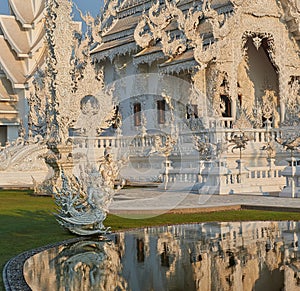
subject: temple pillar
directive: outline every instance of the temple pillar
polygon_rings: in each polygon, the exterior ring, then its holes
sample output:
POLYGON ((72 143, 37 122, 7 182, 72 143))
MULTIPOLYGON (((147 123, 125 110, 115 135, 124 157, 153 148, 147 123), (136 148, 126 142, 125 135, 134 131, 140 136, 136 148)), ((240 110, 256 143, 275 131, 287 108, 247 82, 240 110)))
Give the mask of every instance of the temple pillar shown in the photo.
POLYGON ((236 98, 232 98, 231 107, 231 111, 232 119, 235 120, 236 120, 236 116, 237 106, 236 102, 237 102, 236 98))
POLYGON ((203 114, 203 118, 204 126, 207 126, 208 124, 208 117, 209 107, 208 109, 209 104, 208 99, 206 87, 207 86, 206 81, 206 69, 198 71, 192 76, 192 80, 194 84, 194 86, 197 92, 199 92, 201 95, 199 99, 197 100, 198 106, 199 109, 201 107, 203 114))
POLYGON ((288 88, 288 84, 289 78, 288 73, 285 67, 283 65, 280 69, 280 72, 278 73, 279 89, 279 94, 280 114, 280 123, 282 123, 285 121, 286 107, 286 103, 288 99, 288 97, 287 95, 289 91, 288 88))
POLYGON ((231 116, 233 121, 237 120, 236 119, 237 109, 238 87, 237 89, 238 77, 238 69, 235 62, 230 62, 227 66, 226 71, 228 76, 229 88, 229 95, 231 102, 231 116))

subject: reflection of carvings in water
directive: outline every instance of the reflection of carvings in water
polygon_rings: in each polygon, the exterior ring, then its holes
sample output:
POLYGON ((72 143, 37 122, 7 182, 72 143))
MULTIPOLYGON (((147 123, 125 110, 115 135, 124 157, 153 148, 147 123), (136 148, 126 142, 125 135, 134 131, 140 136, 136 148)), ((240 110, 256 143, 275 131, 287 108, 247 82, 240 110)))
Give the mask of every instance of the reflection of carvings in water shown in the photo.
POLYGON ((67 290, 67 286, 72 290, 216 290, 281 290, 297 290, 300 286, 300 265, 298 243, 298 237, 300 233, 300 224, 295 222, 238 222, 234 223, 209 223, 181 226, 182 225, 146 229, 111 235, 109 241, 85 241, 69 246, 63 246, 36 255, 25 262, 24 275, 31 288, 35 290, 67 290))
POLYGON ((105 290, 109 291, 116 290, 126 290, 126 282, 119 274, 121 270, 119 247, 117 248, 113 241, 82 241, 69 246, 61 246, 58 250, 54 249, 50 250, 50 256, 44 257, 46 253, 40 253, 34 256, 32 262, 26 261, 24 268, 25 278, 33 276, 30 285, 33 290, 105 290), (37 271, 42 269, 40 274, 27 273, 26 270, 33 267, 37 271), (40 278, 52 278, 44 284, 40 278), (38 266, 39 262, 44 262, 50 265, 43 264, 38 266))

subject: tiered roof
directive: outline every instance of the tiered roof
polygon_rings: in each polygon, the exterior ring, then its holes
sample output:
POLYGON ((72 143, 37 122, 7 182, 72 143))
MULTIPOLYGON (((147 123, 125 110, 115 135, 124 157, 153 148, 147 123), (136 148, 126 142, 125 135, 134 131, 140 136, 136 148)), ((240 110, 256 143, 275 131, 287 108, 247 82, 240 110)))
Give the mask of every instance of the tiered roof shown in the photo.
MULTIPOLYGON (((169 57, 162 51, 163 47, 160 41, 152 40, 148 46, 140 48, 134 38, 134 32, 138 24, 142 21, 143 17, 149 17, 148 13, 150 8, 155 5, 156 1, 141 0, 123 0, 111 15, 115 15, 111 21, 110 27, 102 32, 103 42, 96 47, 92 52, 92 56, 97 63, 107 59, 113 60, 118 55, 125 55, 130 53, 133 57, 133 63, 136 65, 143 63, 151 64, 152 62, 157 61, 159 71, 165 73, 178 72, 186 69, 191 70, 198 65, 192 52, 193 47, 188 47, 180 54, 175 54, 169 57)), ((235 15, 236 11, 233 3, 237 3, 241 6, 244 2, 246 8, 250 1, 245 0, 241 1, 233 0, 213 0, 201 1, 181 0, 176 1, 176 5, 186 16, 190 8, 198 11, 202 10, 204 3, 206 3, 220 16, 224 17, 224 22, 228 21, 231 16, 235 15)), ((280 3, 275 1, 271 5, 276 5, 280 19, 286 23, 289 31, 296 41, 300 42, 300 6, 299 1, 289 0, 281 0, 280 3)), ((199 32, 203 40, 203 49, 215 41, 210 21, 201 21, 199 28, 199 32)), ((171 34, 176 40, 180 33, 176 21, 171 21, 168 26, 164 28, 164 31, 171 34)), ((263 1, 259 1, 261 9, 267 11, 270 5, 263 7, 263 1)), ((159 8, 165 7, 167 1, 163 0, 157 0, 161 3, 159 8)), ((254 15, 260 15, 260 11, 254 11, 254 15)), ((251 11, 244 11, 244 13, 251 13, 251 11)), ((152 29, 148 27, 149 32, 152 29)), ((172 3, 172 1, 167 2, 172 3)))
POLYGON ((43 42, 44 32, 43 18, 44 16, 43 12, 44 8, 45 0, 8 0, 12 15, 0 15, 0 125, 19 124, 17 105, 18 97, 16 89, 24 89, 28 87, 28 83, 37 68, 43 63, 45 54, 45 47, 43 42))
MULTIPOLYGON (((139 22, 141 21, 143 13, 148 11, 154 2, 146 0, 125 0, 117 9, 117 14, 110 27, 102 34, 103 42, 96 47, 91 53, 96 61, 101 61, 107 58, 111 60, 117 55, 124 55, 128 53, 135 53, 133 60, 134 64, 145 63, 151 63, 155 59, 161 59, 161 64, 158 69, 163 72, 167 72, 172 71, 172 67, 181 64, 187 69, 197 65, 194 59, 192 51, 188 50, 182 54, 171 59, 165 56, 159 43, 155 44, 143 49, 139 48, 134 39, 134 31, 139 22)), ((233 6, 229 0, 212 0, 211 6, 220 14, 227 14, 233 12, 233 6)), ((188 9, 199 4, 200 8, 203 1, 179 0, 177 5, 184 13, 188 13, 188 9)), ((207 37, 207 43, 211 42, 209 28, 203 26, 204 42, 207 37)), ((175 34, 177 29, 176 24, 171 22, 165 30, 175 34)), ((160 1, 161 5, 164 5, 165 1, 160 1)))
POLYGON ((17 95, 15 94, 11 85, 11 82, 3 76, 4 77, 0 77, 0 125, 14 124, 18 124, 18 112, 16 106, 16 102, 18 99, 17 95))
POLYGON ((0 36, 0 65, 6 76, 12 83, 14 88, 25 88, 29 79, 32 75, 37 67, 42 63, 45 50, 43 46, 43 35, 44 37, 43 18, 44 0, 10 0, 9 4, 14 15, 0 15, 0 28, 2 32, 0 36))
POLYGON ((9 0, 9 5, 17 21, 21 23, 21 25, 25 28, 33 28, 36 23, 40 22, 44 15, 43 14, 45 4, 45 0, 9 0))

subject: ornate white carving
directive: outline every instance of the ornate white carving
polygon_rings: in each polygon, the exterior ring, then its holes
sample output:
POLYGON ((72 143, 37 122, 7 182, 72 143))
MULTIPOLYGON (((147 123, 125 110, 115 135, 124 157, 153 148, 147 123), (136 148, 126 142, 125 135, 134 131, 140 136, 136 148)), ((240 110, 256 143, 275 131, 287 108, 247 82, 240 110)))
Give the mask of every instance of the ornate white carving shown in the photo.
POLYGON ((24 138, 20 137, 14 142, 10 143, 9 141, 6 146, 0 149, 0 171, 34 171, 45 170, 46 166, 45 164, 41 162, 41 155, 45 153, 47 150, 44 139, 38 135, 33 138, 28 140, 24 140, 24 138))
POLYGON ((104 6, 104 10, 102 18, 101 30, 106 31, 113 20, 116 16, 117 14, 118 0, 107 0, 104 6))
POLYGON ((171 3, 167 0, 165 0, 165 5, 162 9, 159 0, 149 9, 148 15, 144 14, 142 19, 137 25, 134 33, 134 37, 136 42, 140 47, 145 48, 151 44, 155 44, 157 41, 161 40, 162 48, 163 52, 168 56, 174 56, 183 53, 186 49, 185 41, 184 37, 176 38, 167 33, 164 29, 173 21, 177 21, 179 29, 183 29, 183 26, 185 22, 185 17, 183 13, 175 4, 171 3))
POLYGON ((134 33, 134 37, 136 42, 140 47, 144 48, 148 47, 153 39, 153 37, 150 33, 146 32, 147 18, 144 16, 140 22, 138 24, 135 29, 134 33))
POLYGON ((237 120, 233 122, 233 128, 240 129, 249 129, 253 127, 250 121, 247 117, 247 116, 244 112, 243 110, 241 114, 237 119, 237 120))
POLYGON ((273 143, 271 142, 267 142, 267 144, 261 148, 263 149, 261 150, 265 150, 268 158, 269 160, 271 159, 275 159, 276 155, 276 149, 273 143))
POLYGON ((108 207, 112 200, 115 192, 114 187, 114 183, 119 174, 120 167, 112 159, 110 154, 107 154, 100 163, 100 167, 99 170, 92 165, 87 164, 84 168, 82 166, 79 177, 65 175, 63 171, 61 175, 63 183, 61 188, 56 190, 58 191, 55 196, 56 202, 60 209, 60 212, 56 215, 59 222, 61 224, 72 232, 79 235, 88 235, 105 233, 109 230, 103 226, 103 222, 105 219, 108 211, 108 207))
POLYGON ((300 77, 296 77, 294 75, 291 79, 289 89, 288 95, 289 97, 287 101, 287 106, 288 118, 293 118, 297 117, 300 118, 300 77))
POLYGON ((28 126, 28 136, 29 138, 38 134, 42 136, 42 137, 46 137, 47 127, 47 113, 46 115, 47 109, 47 98, 45 98, 46 93, 46 89, 44 80, 45 76, 45 72, 41 69, 38 69, 34 76, 33 82, 29 96, 28 103, 29 107, 28 126))
MULTIPOLYGON (((164 5, 156 2, 150 9, 148 14, 143 16, 143 20, 139 23, 135 32, 137 35, 136 40, 144 48, 160 41, 163 53, 172 58, 185 51, 188 47, 193 49, 195 59, 200 70, 206 68, 216 62, 218 70, 226 72, 228 76, 228 95, 232 102, 236 102, 237 96, 241 93, 243 99, 242 108, 246 113, 251 122, 257 126, 261 125, 259 108, 255 108, 255 94, 254 87, 249 78, 245 64, 238 67, 247 53, 245 45, 250 37, 258 50, 261 46, 263 40, 267 42, 265 47, 273 65, 279 73, 279 86, 281 107, 281 121, 284 121, 284 108, 283 103, 287 101, 288 81, 288 75, 295 71, 297 66, 294 64, 299 64, 299 57, 294 53, 297 46, 292 49, 293 43, 288 40, 283 41, 282 29, 278 22, 280 17, 285 13, 297 21, 298 17, 298 9, 294 1, 286 1, 282 8, 278 2, 272 1, 267 6, 263 0, 247 1, 237 0, 232 2, 234 6, 233 13, 220 13, 213 9, 209 1, 203 1, 202 7, 193 7, 185 14, 180 13, 175 4, 170 5, 167 1, 164 5), (167 33, 167 25, 171 23, 178 28, 177 32, 167 33), (207 24, 210 25, 212 35, 211 39, 207 39, 207 24), (284 55, 285 50, 291 57, 291 61, 287 61, 284 55), (201 32, 202 24, 206 25, 206 35, 201 32), (238 81, 241 88, 235 87, 238 81), (247 88, 251 91, 246 92, 247 88), (142 38, 145 34, 146 38, 142 38)), ((186 67, 186 61, 184 65, 171 63, 159 69, 163 72, 177 72, 186 67)), ((210 82, 215 82, 215 78, 210 78, 207 84, 210 88, 210 82)), ((291 28, 292 33, 295 28, 291 28)))
POLYGON ((280 119, 279 114, 277 110, 278 106, 278 98, 273 90, 265 90, 265 94, 262 98, 262 109, 263 117, 267 119, 273 118, 273 125, 276 129, 279 125, 279 121, 280 119))
MULTIPOLYGON (((80 100, 87 95, 97 95, 101 106, 112 106, 112 99, 111 95, 104 91, 103 72, 96 72, 93 66, 88 52, 90 39, 88 38, 78 44, 78 39, 74 37, 74 24, 70 16, 71 10, 71 2, 59 0, 49 0, 47 4, 46 27, 46 38, 48 42, 47 73, 45 82, 47 83, 49 106, 49 117, 50 127, 48 130, 50 134, 50 142, 60 142, 64 144, 68 140, 69 134, 69 128, 73 127, 78 117, 80 110, 80 100)), ((85 16, 81 16, 86 20, 89 27, 94 26, 94 19, 89 15, 85 16)), ((93 34, 90 36, 96 38, 93 34)))
POLYGON ((256 35, 253 39, 253 43, 257 50, 259 49, 262 43, 262 38, 261 38, 257 36, 256 35))
POLYGON ((214 149, 213 144, 209 142, 207 137, 204 138, 204 139, 198 136, 193 136, 193 138, 194 148, 199 152, 199 156, 200 160, 205 160, 207 161, 212 160, 215 155, 214 153, 214 149))
MULTIPOLYGON (((111 159, 111 155, 107 153, 103 160, 97 161, 100 165, 100 169, 96 169, 96 161, 90 154, 73 156, 75 161, 78 156, 87 158, 86 163, 79 166, 80 174, 74 177, 70 170, 74 167, 71 144, 72 140, 69 136, 69 130, 76 128, 80 134, 89 137, 95 137, 112 124, 115 117, 115 110, 112 98, 113 87, 109 90, 105 88, 103 70, 95 71, 89 52, 91 42, 102 41, 96 33, 95 21, 89 14, 80 16, 86 21, 88 32, 85 38, 74 36, 74 23, 71 18, 72 2, 63 0, 48 0, 46 4, 46 38, 48 46, 48 52, 43 92, 36 90, 32 97, 32 110, 39 100, 42 93, 46 95, 46 107, 47 141, 50 150, 44 157, 48 164, 52 166, 55 172, 52 181, 48 181, 43 186, 50 189, 53 182, 55 182, 56 190, 56 201, 60 208, 57 218, 60 223, 74 233, 82 235, 98 233, 104 233, 107 229, 102 225, 114 192, 114 182, 118 174, 119 166, 111 159), (60 175, 62 182, 58 181, 60 175)), ((37 124, 37 120, 32 113, 32 120, 37 124)), ((91 144, 87 143, 88 151, 91 144)))
POLYGON ((186 52, 187 45, 186 47, 186 42, 184 38, 178 38, 171 39, 173 38, 169 35, 171 34, 164 33, 163 35, 162 33, 162 39, 161 44, 162 42, 162 50, 166 56, 173 57, 177 56, 175 55, 181 55, 185 50, 186 52))
MULTIPOLYGON (((242 150, 245 150, 248 143, 250 139, 245 132, 239 132, 241 133, 236 133, 232 134, 232 136, 228 139, 229 145, 228 143, 228 147, 232 146, 232 150, 231 148, 232 154, 236 148, 237 149, 240 151, 240 155, 241 155, 242 150)), ((240 157, 241 159, 241 156, 240 157)))

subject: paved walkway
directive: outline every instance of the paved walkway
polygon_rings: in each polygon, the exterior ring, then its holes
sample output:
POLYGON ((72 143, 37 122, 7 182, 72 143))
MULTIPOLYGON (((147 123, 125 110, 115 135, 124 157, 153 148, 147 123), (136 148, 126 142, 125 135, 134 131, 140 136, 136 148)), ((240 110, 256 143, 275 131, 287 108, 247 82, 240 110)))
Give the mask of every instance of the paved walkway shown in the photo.
POLYGON ((248 195, 202 195, 190 193, 187 191, 178 191, 172 190, 166 191, 155 188, 133 188, 129 189, 122 189, 119 193, 115 195, 114 200, 110 207, 110 213, 134 213, 157 212, 196 212, 218 210, 225 208, 239 209, 244 208, 251 208, 271 210, 300 211, 300 198, 288 198, 268 196, 248 195))

